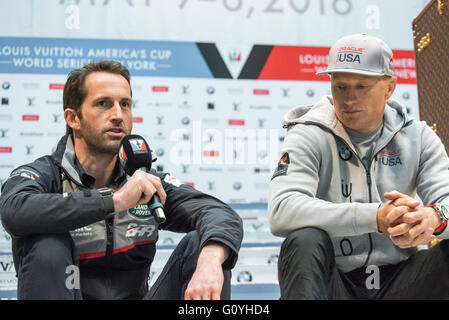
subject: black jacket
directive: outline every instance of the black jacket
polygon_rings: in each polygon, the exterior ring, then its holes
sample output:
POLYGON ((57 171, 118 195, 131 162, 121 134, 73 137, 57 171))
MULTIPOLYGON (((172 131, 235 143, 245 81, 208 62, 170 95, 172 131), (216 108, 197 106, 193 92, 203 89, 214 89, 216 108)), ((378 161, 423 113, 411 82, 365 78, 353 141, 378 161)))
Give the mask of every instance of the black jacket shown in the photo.
MULTIPOLYGON (((54 234, 70 232, 78 250, 83 297, 89 299, 141 299, 147 291, 147 282, 151 264, 155 254, 159 229, 181 232, 198 231, 202 248, 208 241, 216 241, 227 245, 231 250, 231 254, 222 266, 226 269, 230 269, 235 265, 243 236, 242 220, 229 206, 214 197, 200 192, 190 186, 180 183, 168 174, 151 170, 151 174, 160 177, 167 197, 164 209, 167 220, 159 226, 151 215, 145 217, 145 206, 117 213, 108 213, 103 200, 98 191, 91 188, 95 179, 85 173, 76 158, 72 141, 65 135, 59 142, 56 150, 52 155, 39 158, 32 163, 20 167, 14 170, 2 188, 0 199, 0 213, 5 230, 12 236, 13 257, 17 272, 19 272, 22 245, 24 237, 40 234, 54 234), (68 190, 66 186, 71 186, 75 189, 68 190)), ((117 163, 114 173, 114 181, 111 187, 117 188, 126 181, 127 176, 117 163)))

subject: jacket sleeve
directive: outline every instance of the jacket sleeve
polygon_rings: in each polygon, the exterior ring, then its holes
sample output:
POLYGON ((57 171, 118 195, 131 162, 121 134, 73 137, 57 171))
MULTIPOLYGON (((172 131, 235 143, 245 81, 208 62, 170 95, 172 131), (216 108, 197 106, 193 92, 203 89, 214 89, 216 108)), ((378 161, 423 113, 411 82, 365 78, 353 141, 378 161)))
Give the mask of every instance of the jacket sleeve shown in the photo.
POLYGON ((2 223, 6 231, 14 236, 23 236, 50 233, 63 233, 95 222, 104 219, 108 214, 104 207, 104 203, 98 191, 92 190, 61 194, 57 189, 55 179, 61 179, 53 174, 52 164, 42 158, 30 164, 15 169, 3 186, 0 198, 0 211, 2 223))
POLYGON ((288 163, 280 161, 269 185, 269 198, 268 209, 270 230, 275 236, 285 237, 291 232, 300 228, 310 226, 321 228, 333 237, 344 236, 352 236, 377 231, 377 209, 380 203, 335 203, 317 198, 317 191, 320 180, 319 176, 323 154, 330 152, 329 148, 326 144, 327 138, 323 136, 323 130, 317 127, 299 124, 289 129, 283 142, 282 154, 288 157, 288 163))
MULTIPOLYGON (((444 204, 449 207, 449 159, 444 146, 440 139, 431 128, 424 124, 423 125, 424 127, 422 132, 421 141, 421 153, 417 178, 417 193, 425 205, 434 204, 444 204)), ((448 227, 437 237, 444 239, 449 239, 449 228, 448 227)))
POLYGON ((243 226, 241 217, 225 203, 214 197, 199 191, 188 185, 183 184, 173 177, 168 174, 162 175, 152 171, 151 173, 160 177, 167 196, 166 202, 164 206, 164 210, 166 217, 166 222, 159 227, 163 229, 176 232, 189 232, 194 230, 198 231, 200 238, 200 248, 204 247, 209 241, 216 241, 225 245, 231 249, 231 253, 223 265, 224 268, 229 269, 233 267, 237 260, 238 254, 243 237, 243 226))

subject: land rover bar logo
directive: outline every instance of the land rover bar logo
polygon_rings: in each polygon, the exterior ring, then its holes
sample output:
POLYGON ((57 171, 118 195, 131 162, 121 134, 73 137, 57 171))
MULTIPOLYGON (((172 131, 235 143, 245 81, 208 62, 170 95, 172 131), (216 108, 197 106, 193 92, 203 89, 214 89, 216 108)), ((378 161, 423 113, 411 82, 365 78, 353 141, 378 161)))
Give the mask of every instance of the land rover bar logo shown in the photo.
POLYGON ((133 208, 128 209, 128 214, 132 216, 134 218, 141 220, 146 220, 150 218, 151 217, 151 213, 147 204, 141 204, 133 208))

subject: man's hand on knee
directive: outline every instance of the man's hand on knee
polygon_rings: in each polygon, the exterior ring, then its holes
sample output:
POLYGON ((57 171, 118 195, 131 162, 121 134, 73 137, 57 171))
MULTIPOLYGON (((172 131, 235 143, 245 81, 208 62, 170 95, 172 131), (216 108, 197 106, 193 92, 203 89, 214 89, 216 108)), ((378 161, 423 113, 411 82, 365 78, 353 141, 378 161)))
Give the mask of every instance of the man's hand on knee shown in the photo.
POLYGON ((394 244, 402 248, 414 247, 420 245, 426 245, 436 237, 433 234, 435 228, 439 226, 440 222, 438 217, 433 209, 425 207, 421 207, 419 201, 397 191, 384 194, 385 198, 390 200, 379 207, 380 215, 378 214, 382 228, 380 231, 388 235, 394 244))
MULTIPOLYGON (((389 228, 394 227, 402 223, 401 218, 405 213, 412 211, 420 205, 419 201, 397 191, 384 193, 384 197, 389 200, 388 201, 379 205, 377 214, 378 230, 382 233, 389 234, 388 231, 389 228)), ((400 230, 407 232, 408 226, 402 226, 400 230)))
POLYGON ((222 267, 222 265, 229 255, 229 248, 221 244, 215 243, 211 243, 204 246, 199 256, 196 269, 186 289, 184 299, 187 300, 220 300, 221 293, 224 281, 224 277, 222 267))

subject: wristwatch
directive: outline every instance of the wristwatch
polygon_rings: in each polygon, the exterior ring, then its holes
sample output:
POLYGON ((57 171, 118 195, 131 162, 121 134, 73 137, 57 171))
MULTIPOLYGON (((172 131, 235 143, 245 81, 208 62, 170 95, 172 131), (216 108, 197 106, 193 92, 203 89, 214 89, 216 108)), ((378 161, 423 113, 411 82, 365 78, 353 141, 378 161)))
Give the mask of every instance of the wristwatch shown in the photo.
POLYGON ((440 204, 432 204, 425 207, 430 207, 434 209, 438 214, 441 220, 441 224, 435 229, 434 234, 438 234, 441 233, 448 223, 449 217, 449 212, 448 208, 444 205, 440 204))
POLYGON ((103 188, 97 189, 97 190, 100 194, 103 200, 105 209, 107 213, 110 213, 115 211, 114 208, 113 198, 114 190, 111 188, 105 187, 103 188))

